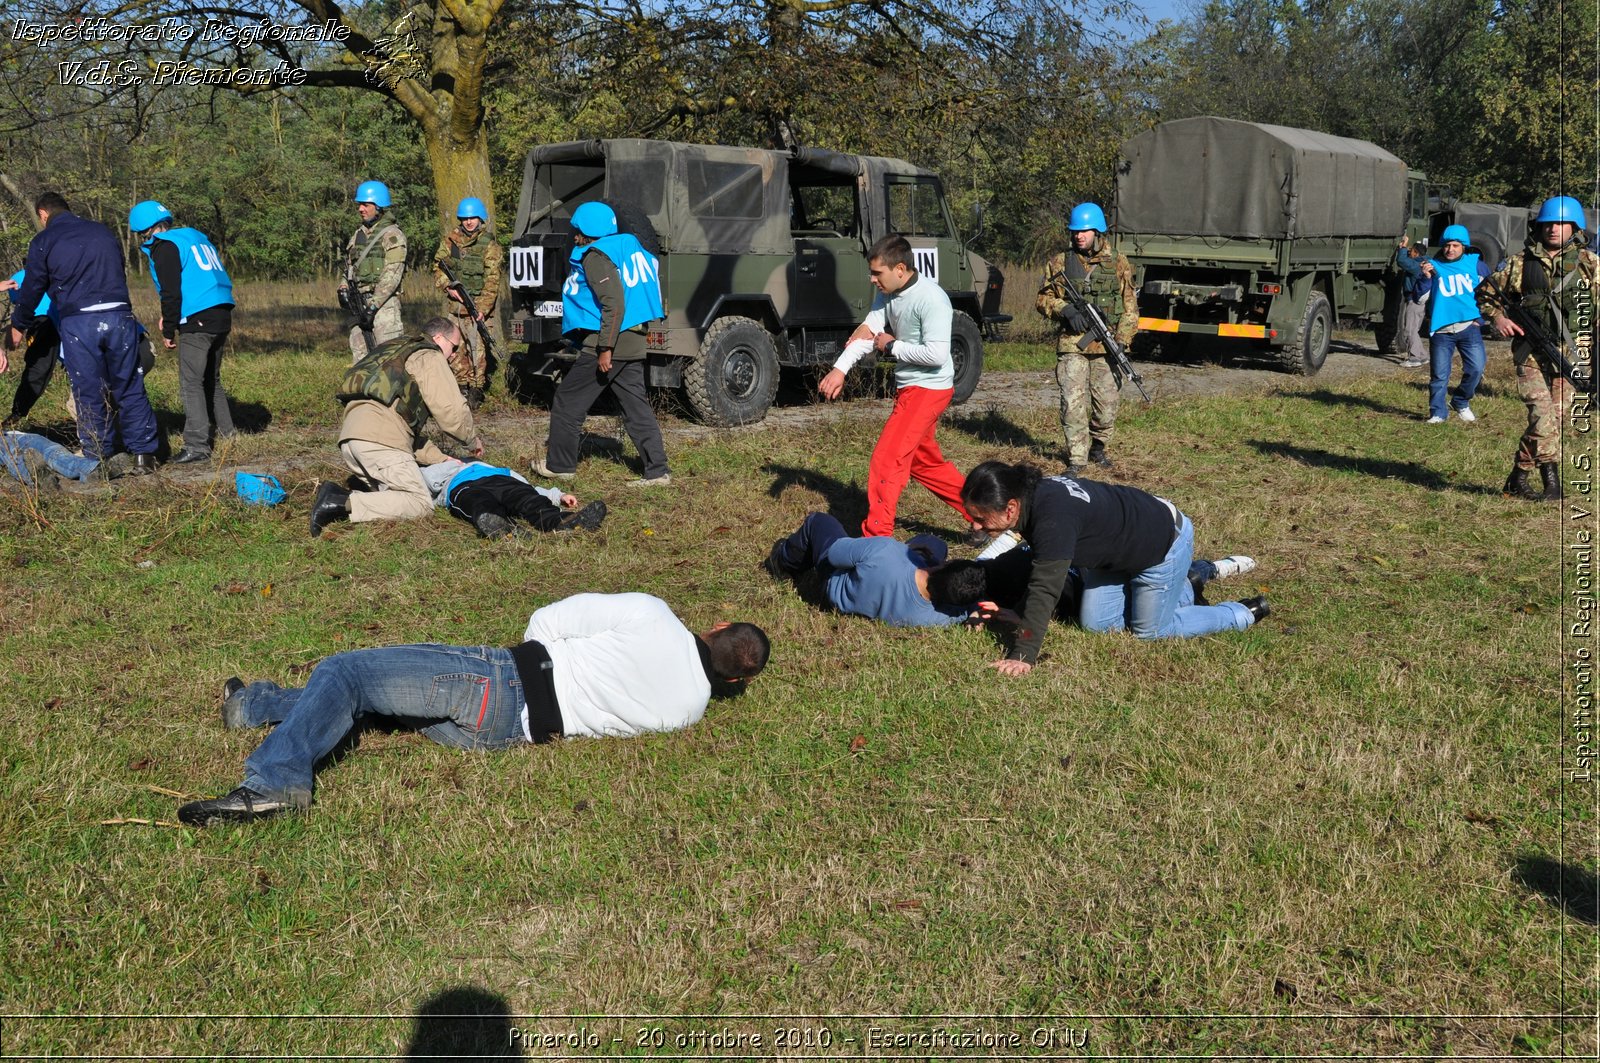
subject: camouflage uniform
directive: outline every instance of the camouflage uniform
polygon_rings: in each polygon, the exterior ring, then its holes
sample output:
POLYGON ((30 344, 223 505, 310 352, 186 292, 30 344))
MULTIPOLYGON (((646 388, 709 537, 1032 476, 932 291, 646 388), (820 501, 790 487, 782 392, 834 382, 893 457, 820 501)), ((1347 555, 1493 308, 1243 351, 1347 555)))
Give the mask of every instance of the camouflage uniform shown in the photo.
POLYGON ((1052 257, 1045 267, 1045 281, 1036 300, 1036 311, 1059 325, 1056 377, 1061 393, 1060 420, 1065 436, 1068 465, 1085 465, 1092 443, 1108 446, 1112 437, 1120 395, 1101 344, 1091 337, 1070 331, 1063 319, 1068 303, 1059 280, 1069 254, 1078 254, 1085 276, 1073 280, 1080 293, 1098 309, 1120 344, 1127 345, 1136 331, 1138 315, 1133 270, 1127 258, 1113 252, 1103 234, 1097 237, 1090 254, 1084 255, 1072 250, 1052 257))
POLYGON ((407 242, 403 231, 380 213, 371 224, 360 225, 347 244, 345 277, 348 283, 359 289, 376 309, 371 330, 363 330, 358 323, 351 328, 349 339, 353 365, 378 345, 403 335, 400 301, 400 291, 406 266, 407 242), (381 243, 367 252, 368 243, 375 238, 381 243))
MULTIPOLYGON (((1564 354, 1577 370, 1592 366, 1596 351, 1596 283, 1600 276, 1600 258, 1576 239, 1558 254, 1546 250, 1537 238, 1530 238, 1527 246, 1477 289, 1480 308, 1490 318, 1503 315, 1506 297, 1521 297, 1525 292, 1525 270, 1530 258, 1539 262, 1548 281, 1548 296, 1533 295, 1525 305, 1552 337, 1562 344, 1564 354)), ((1526 341, 1514 337, 1512 348, 1520 395, 1528 408, 1528 425, 1515 456, 1516 469, 1529 472, 1537 466, 1559 464, 1563 408, 1569 404, 1570 386, 1565 378, 1543 367, 1526 341)))
MULTIPOLYGON (((434 273, 437 285, 443 292, 450 283, 440 265, 448 267, 465 286, 475 305, 485 318, 485 324, 496 346, 502 344, 496 307, 506 252, 483 225, 474 233, 468 234, 458 225, 441 240, 434 259, 434 273)), ((465 348, 452 364, 458 384, 463 388, 472 387, 482 390, 487 384, 487 354, 482 335, 462 304, 446 296, 446 309, 454 318, 464 338, 465 348)))

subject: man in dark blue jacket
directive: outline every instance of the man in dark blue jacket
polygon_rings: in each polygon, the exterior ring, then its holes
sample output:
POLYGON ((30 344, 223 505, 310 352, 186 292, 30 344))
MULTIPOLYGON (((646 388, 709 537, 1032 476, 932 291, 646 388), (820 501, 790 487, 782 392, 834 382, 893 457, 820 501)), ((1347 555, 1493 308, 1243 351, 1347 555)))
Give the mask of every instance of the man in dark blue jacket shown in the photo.
POLYGON ((74 215, 61 195, 49 191, 34 203, 41 230, 30 243, 25 264, 25 278, 18 295, 7 345, 14 348, 33 325, 40 299, 48 293, 62 344, 62 357, 67 369, 77 409, 79 437, 85 456, 105 461, 124 449, 131 457, 126 473, 138 475, 154 472, 158 427, 138 367, 138 324, 132 315, 121 246, 107 226, 74 215))

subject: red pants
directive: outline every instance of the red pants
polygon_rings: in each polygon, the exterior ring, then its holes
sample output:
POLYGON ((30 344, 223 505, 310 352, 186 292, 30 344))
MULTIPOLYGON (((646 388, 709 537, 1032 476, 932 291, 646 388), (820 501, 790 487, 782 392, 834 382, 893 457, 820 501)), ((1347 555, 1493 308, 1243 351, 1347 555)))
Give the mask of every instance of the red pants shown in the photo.
POLYGON ((898 500, 909 479, 915 479, 957 511, 964 521, 971 521, 959 498, 965 476, 942 455, 934 435, 938 420, 951 401, 954 389, 934 390, 917 387, 901 388, 871 456, 868 474, 868 514, 862 525, 862 536, 892 536, 898 500))

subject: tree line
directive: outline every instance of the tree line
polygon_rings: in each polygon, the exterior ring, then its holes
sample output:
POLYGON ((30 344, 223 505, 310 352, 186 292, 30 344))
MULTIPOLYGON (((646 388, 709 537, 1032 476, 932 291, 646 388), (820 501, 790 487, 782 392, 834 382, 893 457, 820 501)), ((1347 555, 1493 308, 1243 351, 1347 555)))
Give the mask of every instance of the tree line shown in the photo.
POLYGON ((48 2, 0 21, 1 80, 0 257, 18 264, 31 233, 31 196, 58 189, 86 214, 121 223, 131 202, 153 197, 210 234, 240 277, 293 277, 333 271, 354 221, 350 195, 360 179, 385 180, 419 256, 465 194, 490 200, 504 236, 514 211, 526 149, 540 143, 621 135, 769 146, 811 145, 904 158, 940 172, 970 234, 974 206, 986 212, 980 249, 996 258, 1032 260, 1062 240, 1062 216, 1078 200, 1109 201, 1117 152, 1124 139, 1162 120, 1209 114, 1312 128, 1375 141, 1466 199, 1527 204, 1558 190, 1596 201, 1596 0, 1210 0, 1179 21, 1150 26, 1133 6, 1069 0, 703 0, 692 6, 643 5, 632 0, 383 0, 342 6, 334 0, 255 0, 221 9, 203 1, 48 2), (217 84, 156 76, 169 71, 295 72, 267 83, 217 84), (43 42, 40 27, 77 25, 93 31, 43 42))

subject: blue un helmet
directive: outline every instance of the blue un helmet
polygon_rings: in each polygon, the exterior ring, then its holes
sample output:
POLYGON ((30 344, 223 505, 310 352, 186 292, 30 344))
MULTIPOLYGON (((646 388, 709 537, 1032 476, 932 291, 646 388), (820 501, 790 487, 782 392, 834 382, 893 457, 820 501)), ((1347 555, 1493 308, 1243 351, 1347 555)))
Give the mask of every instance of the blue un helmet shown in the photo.
POLYGON ((1580 229, 1585 227, 1586 223, 1583 207, 1575 197, 1562 195, 1548 198, 1543 202, 1537 215, 1534 220, 1535 224, 1548 223, 1570 222, 1580 229))
POLYGON ((456 215, 459 221, 475 217, 487 224, 488 212, 482 200, 475 197, 462 198, 458 206, 456 215))
POLYGON ((1070 215, 1068 229, 1073 232, 1088 230, 1094 230, 1101 233, 1107 232, 1107 226, 1104 214, 1100 206, 1091 202, 1085 202, 1074 207, 1070 215))
POLYGON ((389 190, 383 182, 370 180, 361 183, 355 192, 354 203, 369 203, 381 209, 385 209, 391 206, 391 198, 389 190))
POLYGON ((144 232, 160 222, 173 220, 173 214, 159 202, 147 199, 136 204, 131 208, 128 219, 129 229, 135 233, 144 232))
POLYGON ((571 219, 572 225, 579 233, 594 239, 616 234, 618 230, 618 222, 614 210, 603 202, 591 201, 581 205, 574 211, 571 219))
POLYGON ((1458 224, 1452 224, 1443 231, 1441 238, 1441 243, 1458 242, 1465 247, 1471 245, 1471 238, 1469 232, 1465 226, 1458 224))

